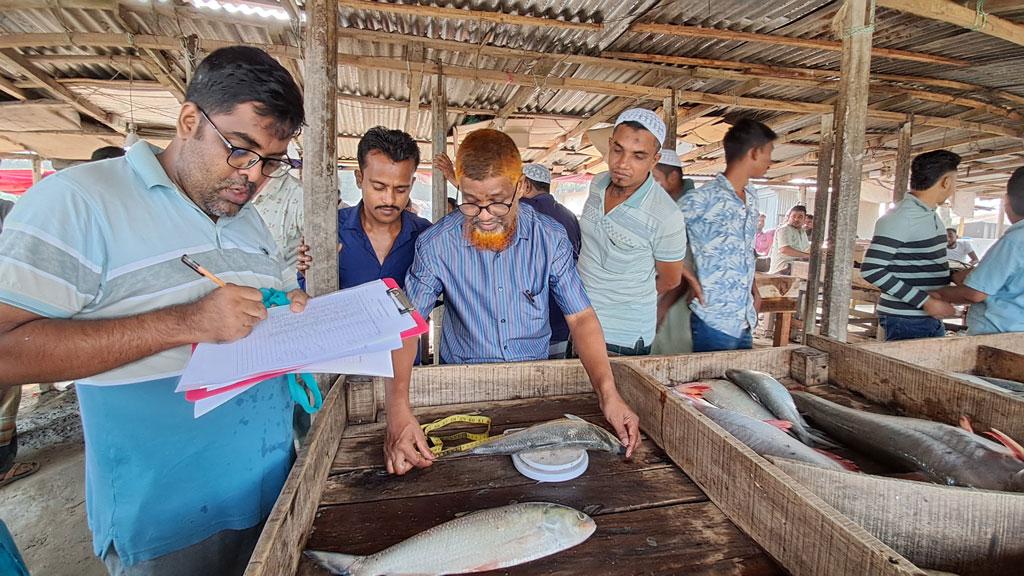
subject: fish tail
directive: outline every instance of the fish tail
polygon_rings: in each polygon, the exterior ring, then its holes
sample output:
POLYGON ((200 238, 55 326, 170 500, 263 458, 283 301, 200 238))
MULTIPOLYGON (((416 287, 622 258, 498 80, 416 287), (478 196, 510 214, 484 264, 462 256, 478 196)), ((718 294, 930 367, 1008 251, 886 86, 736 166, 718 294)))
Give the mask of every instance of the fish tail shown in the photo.
POLYGON ((805 426, 804 432, 808 440, 812 443, 830 449, 836 449, 841 448, 841 446, 827 438, 825 434, 821 431, 809 426, 805 426))
POLYGON ((1024 461, 1024 447, 1012 438, 998 430, 993 428, 991 431, 984 433, 1008 448, 1015 458, 1024 461))
POLYGON ((974 430, 969 418, 965 415, 961 415, 959 419, 959 426, 963 429, 974 434, 974 430))
POLYGON ((814 448, 814 450, 835 461, 847 470, 854 472, 859 472, 861 471, 857 464, 851 460, 845 458, 827 450, 818 448, 814 448))
POLYGON ((358 576, 358 573, 353 570, 357 562, 364 557, 339 553, 326 552, 320 551, 307 550, 303 553, 332 574, 339 576, 358 576))
POLYGON ((779 429, 787 432, 791 430, 793 426, 792 422, 787 420, 773 419, 767 419, 763 421, 779 429))

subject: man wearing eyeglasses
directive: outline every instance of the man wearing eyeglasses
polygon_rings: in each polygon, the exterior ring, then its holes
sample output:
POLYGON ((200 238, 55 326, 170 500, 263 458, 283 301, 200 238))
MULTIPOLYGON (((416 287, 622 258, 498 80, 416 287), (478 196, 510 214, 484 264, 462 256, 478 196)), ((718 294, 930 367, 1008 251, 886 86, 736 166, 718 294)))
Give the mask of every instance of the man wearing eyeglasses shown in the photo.
POLYGON ((292 166, 285 149, 303 123, 302 95, 288 72, 263 50, 232 46, 212 52, 196 69, 177 119, 175 138, 164 151, 139 141, 121 158, 81 165, 53 174, 29 190, 6 221, 0 240, 0 386, 75 379, 86 445, 86 506, 95 549, 111 574, 241 574, 293 461, 292 402, 283 378, 264 382, 197 420, 192 405, 174 391, 194 342, 228 342, 246 336, 267 314, 259 287, 288 291, 293 311, 300 312, 308 298, 287 275, 274 239, 249 201, 265 179, 285 175, 292 166), (220 289, 178 260, 186 253, 228 284, 220 289))
MULTIPOLYGON (((574 266, 573 249, 564 228, 556 221, 519 202, 524 186, 520 153, 509 135, 487 128, 470 133, 459 147, 454 170, 462 198, 458 215, 454 212, 424 232, 417 241, 415 258, 406 280, 406 290, 415 307, 426 316, 441 293, 446 297, 440 360, 447 363, 511 362, 547 359, 551 332, 549 324, 549 292, 565 315, 579 356, 591 380, 605 416, 631 455, 639 440, 638 418, 617 393, 600 325, 574 266)), ((415 467, 429 467, 433 458, 409 404, 409 386, 417 341, 409 340, 394 356, 394 378, 386 387, 387 416, 386 463, 389 473, 403 475, 415 467)))

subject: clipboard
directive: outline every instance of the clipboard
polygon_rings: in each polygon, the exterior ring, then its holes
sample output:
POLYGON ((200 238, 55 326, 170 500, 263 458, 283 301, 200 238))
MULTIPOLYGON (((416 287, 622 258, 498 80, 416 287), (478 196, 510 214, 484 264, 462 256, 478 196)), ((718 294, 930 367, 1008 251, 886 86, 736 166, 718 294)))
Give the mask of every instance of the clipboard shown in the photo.
POLYGON ((429 331, 429 326, 425 320, 402 289, 398 286, 396 281, 391 278, 384 278, 382 281, 388 289, 388 293, 391 297, 402 314, 409 314, 415 322, 415 327, 402 332, 400 335, 403 340, 419 336, 429 331))
MULTIPOLYGON (((393 278, 381 279, 387 289, 388 294, 398 309, 400 313, 409 315, 416 322, 414 327, 400 333, 401 340, 417 337, 429 331, 429 326, 423 317, 415 308, 408 297, 393 278)), ((244 387, 291 373, 301 371, 301 367, 293 367, 251 377, 229 385, 211 389, 203 388, 185 391, 185 399, 189 402, 194 402, 244 387)), ((192 344, 193 352, 197 344, 192 344)))

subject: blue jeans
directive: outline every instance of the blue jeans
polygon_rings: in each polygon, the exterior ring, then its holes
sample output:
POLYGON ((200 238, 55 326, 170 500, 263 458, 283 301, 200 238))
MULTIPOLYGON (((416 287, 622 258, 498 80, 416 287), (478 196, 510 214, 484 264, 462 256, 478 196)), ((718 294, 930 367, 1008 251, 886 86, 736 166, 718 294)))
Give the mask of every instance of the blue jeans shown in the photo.
POLYGON ((887 315, 879 315, 879 324, 884 329, 886 341, 890 341, 923 338, 945 337, 945 329, 943 324, 940 320, 930 317, 907 317, 887 315))
POLYGON ((753 347, 751 331, 747 329, 738 337, 734 337, 712 328, 696 314, 692 314, 691 319, 691 327, 693 342, 693 352, 705 352, 750 349, 753 347))

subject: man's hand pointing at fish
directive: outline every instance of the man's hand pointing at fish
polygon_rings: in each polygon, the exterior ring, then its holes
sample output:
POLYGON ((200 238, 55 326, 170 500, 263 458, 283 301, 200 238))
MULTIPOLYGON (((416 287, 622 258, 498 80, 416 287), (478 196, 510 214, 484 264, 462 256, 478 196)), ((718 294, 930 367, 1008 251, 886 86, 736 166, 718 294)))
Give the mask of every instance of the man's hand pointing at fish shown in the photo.
POLYGON ((625 458, 630 458, 640 441, 639 418, 624 401, 612 385, 610 397, 601 399, 601 409, 607 421, 613 428, 619 439, 626 448, 625 458))

